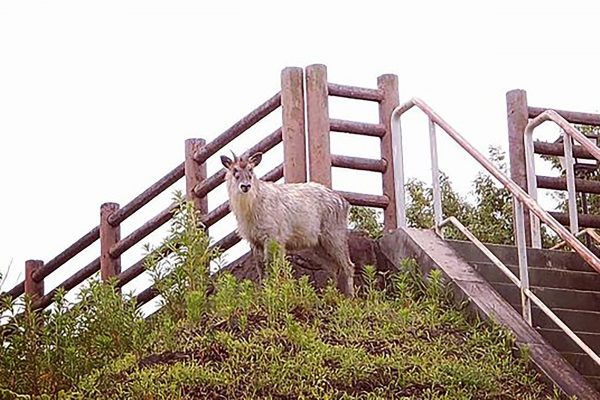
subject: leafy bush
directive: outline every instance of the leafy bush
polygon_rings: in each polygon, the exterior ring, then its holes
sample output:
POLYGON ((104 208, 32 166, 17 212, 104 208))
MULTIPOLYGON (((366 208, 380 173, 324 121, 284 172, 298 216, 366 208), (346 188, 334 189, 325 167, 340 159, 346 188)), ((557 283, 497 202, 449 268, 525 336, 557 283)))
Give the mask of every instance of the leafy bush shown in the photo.
POLYGON ((113 284, 102 284, 94 280, 88 287, 81 290, 74 305, 65 300, 65 293, 61 291, 56 295, 56 305, 49 311, 32 310, 32 300, 27 297, 22 301, 21 307, 16 307, 13 302, 5 301, 3 309, 8 311, 2 329, 2 338, 3 344, 0 348, 0 387, 10 389, 15 392, 32 394, 53 393, 69 388, 78 382, 79 378, 127 353, 141 354, 148 331, 148 326, 128 296, 122 296, 115 288, 113 284), (14 310, 23 310, 19 315, 14 310))
POLYGON ((439 272, 434 272, 424 282, 414 261, 406 260, 388 288, 380 291, 368 283, 375 277, 365 277, 367 285, 358 299, 348 299, 331 286, 318 293, 306 278, 294 280, 290 264, 276 247, 271 247, 273 263, 262 287, 236 279, 227 273, 219 275, 198 322, 183 321, 170 333, 171 341, 155 341, 144 358, 124 357, 86 377, 65 398, 107 398, 120 399, 143 398, 253 399, 394 398, 482 398, 513 398, 536 399, 549 395, 547 389, 527 367, 527 360, 513 358, 514 340, 502 330, 478 321, 469 322, 460 310, 450 305, 447 288, 439 272))
MULTIPOLYGON (((162 310, 144 319, 129 295, 124 297, 112 285, 93 282, 81 292, 75 305, 66 301, 63 293, 59 293, 56 307, 49 311, 34 311, 28 298, 23 302, 24 311, 18 315, 8 315, 3 326, 3 344, 0 348, 0 398, 119 399, 173 399, 274 398, 279 399, 432 398, 552 398, 547 388, 528 367, 527 358, 513 358, 514 340, 502 329, 469 319, 453 304, 440 272, 433 272, 424 280, 415 262, 406 259, 382 289, 376 282, 380 273, 372 267, 365 269, 364 285, 357 298, 345 298, 332 284, 318 292, 305 277, 295 280, 289 263, 276 243, 269 246, 270 260, 267 277, 260 286, 248 281, 239 281, 227 272, 209 277, 208 264, 218 258, 190 205, 182 202, 169 235, 161 246, 150 250, 149 264, 163 303, 162 310), (173 253, 169 259, 158 261, 166 248, 173 253)), ((4 310, 14 310, 14 304, 7 303, 4 310)))
POLYGON ((350 210, 349 220, 350 224, 350 228, 365 233, 372 239, 377 240, 383 236, 382 214, 380 210, 366 207, 352 206, 350 210))
POLYGON ((154 286, 162 298, 161 305, 171 317, 177 320, 197 314, 205 305, 209 279, 209 268, 212 261, 219 260, 220 252, 218 248, 211 248, 211 242, 201 223, 201 216, 192 203, 185 200, 180 192, 174 196, 178 206, 172 220, 169 234, 160 245, 154 248, 147 245, 146 268, 151 274, 154 286))

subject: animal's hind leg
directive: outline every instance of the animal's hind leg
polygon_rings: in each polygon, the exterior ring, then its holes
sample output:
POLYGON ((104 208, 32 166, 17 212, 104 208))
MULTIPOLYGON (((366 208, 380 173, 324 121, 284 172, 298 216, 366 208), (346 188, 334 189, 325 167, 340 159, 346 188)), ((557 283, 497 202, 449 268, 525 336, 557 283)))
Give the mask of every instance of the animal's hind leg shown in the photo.
POLYGON ((331 234, 327 234, 322 237, 320 241, 320 246, 322 249, 335 264, 334 277, 336 280, 338 289, 343 293, 351 297, 354 297, 354 265, 350 259, 347 240, 347 236, 343 234, 339 235, 331 234))

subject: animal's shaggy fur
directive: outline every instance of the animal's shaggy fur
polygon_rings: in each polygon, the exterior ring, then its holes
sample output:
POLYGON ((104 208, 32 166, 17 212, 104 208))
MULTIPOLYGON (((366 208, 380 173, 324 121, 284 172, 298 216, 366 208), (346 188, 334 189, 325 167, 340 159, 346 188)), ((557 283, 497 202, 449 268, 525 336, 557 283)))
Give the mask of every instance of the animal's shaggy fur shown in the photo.
POLYGON ((258 153, 248 158, 236 158, 232 160, 225 156, 221 156, 221 161, 227 169, 226 180, 231 209, 237 219, 239 235, 249 243, 254 254, 259 254, 265 259, 265 247, 269 240, 275 240, 287 250, 296 250, 312 248, 329 258, 333 265, 329 266, 329 271, 337 281, 339 289, 350 296, 354 295, 354 267, 349 256, 347 237, 347 229, 349 204, 343 197, 323 185, 315 183, 276 184, 258 179, 252 170, 261 161, 262 155, 258 153))

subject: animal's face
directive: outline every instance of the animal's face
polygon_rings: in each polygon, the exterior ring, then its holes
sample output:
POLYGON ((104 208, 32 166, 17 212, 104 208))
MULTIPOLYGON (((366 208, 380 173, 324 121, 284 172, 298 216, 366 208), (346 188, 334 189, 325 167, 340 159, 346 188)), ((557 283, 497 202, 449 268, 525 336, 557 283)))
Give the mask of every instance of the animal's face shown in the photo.
POLYGON ((226 156, 221 156, 221 161, 223 165, 227 170, 226 178, 230 185, 241 193, 244 194, 250 192, 255 184, 257 179, 254 173, 253 168, 259 164, 262 158, 262 153, 259 152, 249 157, 241 157, 239 158, 233 155, 233 160, 226 156))

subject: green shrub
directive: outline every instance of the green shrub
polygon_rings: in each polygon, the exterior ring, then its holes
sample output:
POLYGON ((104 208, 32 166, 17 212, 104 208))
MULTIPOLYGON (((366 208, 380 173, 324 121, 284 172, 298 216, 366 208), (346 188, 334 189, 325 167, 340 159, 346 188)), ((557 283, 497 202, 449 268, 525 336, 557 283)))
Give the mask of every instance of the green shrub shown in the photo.
MULTIPOLYGON (((356 298, 345 297, 332 284, 318 292, 305 277, 295 280, 290 263, 275 242, 268 247, 270 258, 266 277, 260 285, 238 280, 226 272, 209 277, 208 265, 218 257, 191 206, 181 200, 169 237, 159 247, 150 250, 150 268, 162 299, 162 309, 147 319, 143 318, 130 296, 123 297, 113 286, 94 282, 80 293, 77 303, 71 304, 59 292, 56 306, 50 311, 32 311, 30 299, 25 299, 23 313, 8 316, 0 352, 0 399, 30 395, 34 398, 89 399, 385 399, 556 398, 528 367, 528 357, 512 357, 515 345, 512 337, 497 327, 469 319, 450 300, 448 288, 439 272, 434 271, 424 280, 415 261, 405 260, 395 274, 380 281, 380 274, 373 266, 365 269, 365 286, 356 298), (166 260, 158 258, 167 248, 174 254, 166 260)), ((6 304, 5 310, 15 310, 14 304, 6 304)))
POLYGON ((0 387, 9 389, 15 392, 32 394, 53 393, 72 387, 84 375, 127 353, 141 354, 148 331, 147 325, 129 297, 121 295, 112 284, 102 284, 93 280, 87 288, 82 289, 75 303, 68 303, 62 291, 57 294, 55 307, 47 311, 31 310, 32 301, 27 296, 21 305, 5 304, 5 310, 20 310, 18 314, 8 315, 6 323, 2 326, 3 345, 0 349, 0 387))
POLYGON ((154 286, 162 298, 161 305, 170 316, 176 320, 180 320, 188 316, 198 316, 206 305, 206 298, 208 287, 210 262, 220 259, 220 250, 210 247, 211 242, 201 223, 201 216, 191 202, 187 202, 180 193, 176 193, 175 199, 178 204, 177 210, 173 217, 169 234, 160 245, 154 248, 147 245, 146 268, 151 274, 154 286), (163 256, 169 252, 168 257, 163 256))
MULTIPOLYGON (((277 247, 272 245, 269 272, 261 287, 234 278, 226 272, 218 277, 198 323, 184 323, 168 333, 171 341, 156 342, 140 362, 130 357, 107 368, 105 372, 89 375, 65 398, 179 398, 302 399, 407 398, 418 399, 521 398, 526 399, 555 398, 528 367, 526 358, 516 359, 511 355, 515 347, 513 338, 500 328, 477 321, 471 323, 462 311, 450 305, 446 283, 439 272, 433 272, 423 280, 414 261, 403 261, 402 271, 389 280, 390 284, 381 290, 372 285, 358 298, 351 299, 341 295, 332 284, 319 293, 310 284, 306 278, 299 280, 293 278, 290 265, 277 247)), ((377 276, 371 271, 367 283, 377 276)))

